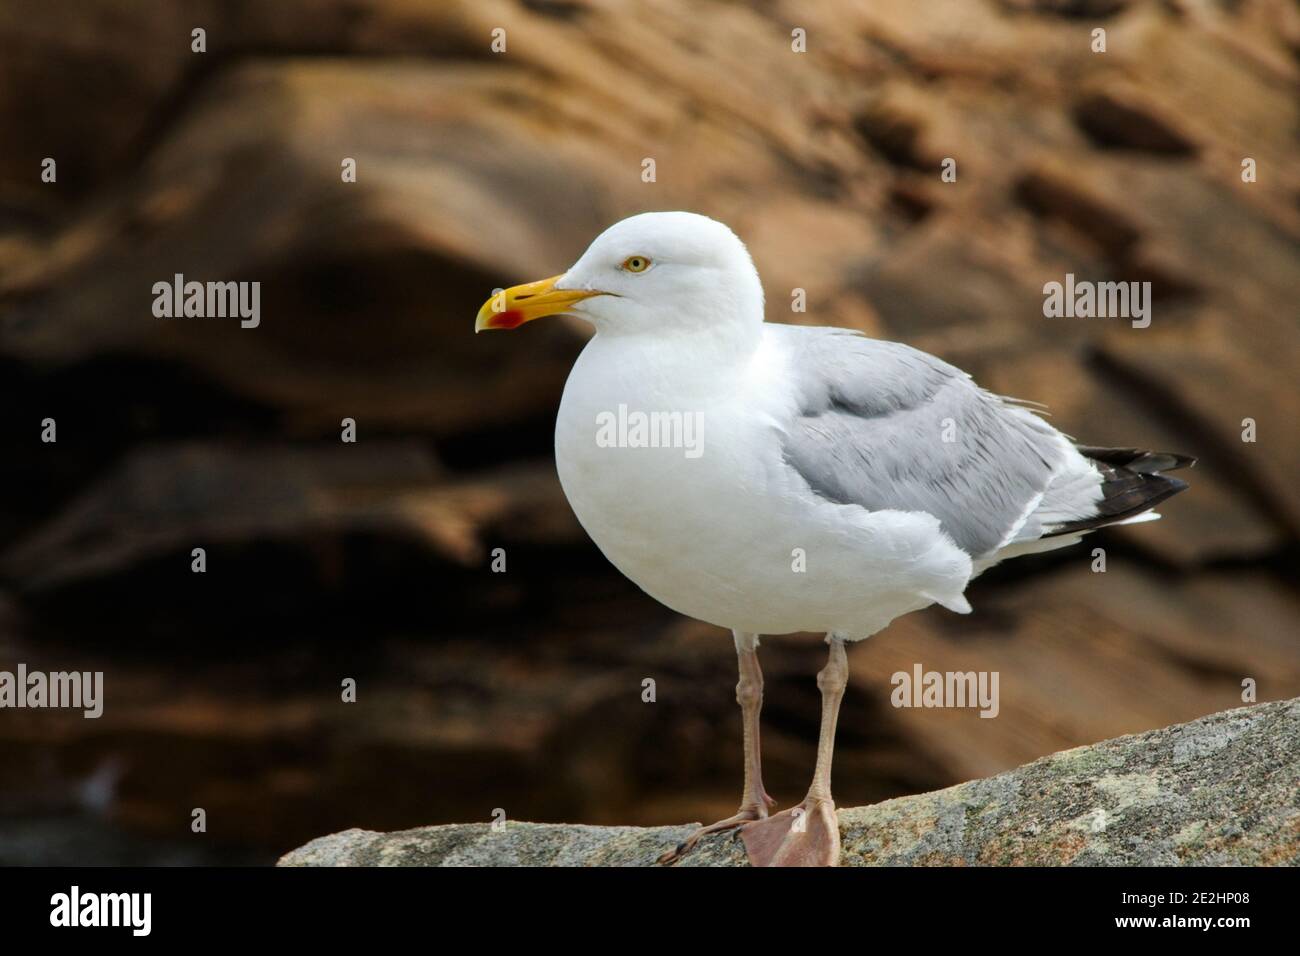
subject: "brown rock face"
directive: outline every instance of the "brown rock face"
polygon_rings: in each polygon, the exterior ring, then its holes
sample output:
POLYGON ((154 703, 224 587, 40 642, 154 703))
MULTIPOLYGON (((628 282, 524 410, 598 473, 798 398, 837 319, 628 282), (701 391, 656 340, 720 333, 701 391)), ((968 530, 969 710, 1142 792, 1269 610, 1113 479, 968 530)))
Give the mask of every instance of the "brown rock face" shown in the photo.
MULTIPOLYGON (((691 209, 729 222, 748 244, 765 283, 769 320, 846 326, 911 343, 964 367, 992 391, 1046 403, 1056 426, 1090 444, 1167 448, 1199 456, 1190 491, 1163 505, 1164 521, 1095 535, 1072 551, 1000 567, 971 589, 972 618, 922 611, 854 650, 836 768, 845 807, 992 775, 1055 751, 1239 706, 1245 685, 1266 700, 1300 695, 1299 527, 1300 169, 1295 162, 1300 15, 1288 1, 1029 0, 788 4, 519 2, 292 1, 272 4, 80 2, 75 19, 42 0, 8 0, 0 11, 0 317, 0 665, 105 670, 110 701, 98 722, 55 712, 0 713, 0 862, 266 860, 323 832, 491 817, 657 825, 730 814, 741 775, 734 665, 727 635, 674 617, 617 575, 576 526, 555 481, 550 448, 554 408, 586 330, 560 321, 475 338, 473 313, 494 288, 561 272, 610 222, 647 209, 691 209), (927 669, 1001 673, 1001 714, 890 707, 893 673, 927 669), (1077 280, 1151 282, 1152 322, 1044 316, 1044 284, 1077 280), (155 317, 153 285, 186 280, 261 282, 261 321, 155 317), (196 848, 187 824, 196 805, 222 821, 221 836, 196 848), (343 680, 357 680, 357 703, 339 699, 343 680), (57 443, 41 442, 44 419, 57 422, 57 443), (209 570, 190 572, 200 546, 209 570)), ((808 784, 818 712, 816 638, 764 641, 768 788, 787 804, 808 784)))

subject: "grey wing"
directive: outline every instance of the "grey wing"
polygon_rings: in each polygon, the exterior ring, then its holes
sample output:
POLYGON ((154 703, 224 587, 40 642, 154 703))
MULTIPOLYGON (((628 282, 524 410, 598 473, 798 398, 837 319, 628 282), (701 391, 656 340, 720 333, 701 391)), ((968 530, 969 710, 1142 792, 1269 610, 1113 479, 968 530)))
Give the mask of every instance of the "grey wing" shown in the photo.
POLYGON ((1100 476, 1063 435, 1035 415, 977 387, 966 373, 925 353, 897 343, 874 340, 846 330, 784 326, 781 332, 799 397, 799 411, 786 428, 783 454, 814 493, 841 504, 856 504, 872 511, 889 509, 930 513, 959 547, 974 557, 987 555, 1010 543, 1050 533, 1043 508, 1046 501, 1052 522, 1080 518, 1094 511, 1100 493, 1100 476))

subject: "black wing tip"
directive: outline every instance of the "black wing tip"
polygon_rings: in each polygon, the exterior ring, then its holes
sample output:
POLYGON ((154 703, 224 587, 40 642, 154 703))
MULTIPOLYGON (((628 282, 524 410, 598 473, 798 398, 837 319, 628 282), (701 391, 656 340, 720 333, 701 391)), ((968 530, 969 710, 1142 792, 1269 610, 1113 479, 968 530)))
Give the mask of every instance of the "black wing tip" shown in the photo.
POLYGON ((1166 472, 1195 466, 1198 460, 1196 457, 1179 453, 1154 451, 1134 448, 1113 448, 1093 446, 1076 445, 1076 449, 1086 457, 1095 461, 1142 475, 1156 475, 1166 472))
POLYGON ((1161 471, 1193 466, 1197 460, 1193 457, 1174 453, 1159 453, 1136 449, 1117 449, 1077 446, 1080 452, 1100 465, 1103 476, 1103 499, 1099 502, 1097 515, 1054 526, 1045 537, 1081 532, 1119 523, 1148 511, 1177 494, 1188 489, 1190 484, 1180 478, 1165 476, 1161 471))

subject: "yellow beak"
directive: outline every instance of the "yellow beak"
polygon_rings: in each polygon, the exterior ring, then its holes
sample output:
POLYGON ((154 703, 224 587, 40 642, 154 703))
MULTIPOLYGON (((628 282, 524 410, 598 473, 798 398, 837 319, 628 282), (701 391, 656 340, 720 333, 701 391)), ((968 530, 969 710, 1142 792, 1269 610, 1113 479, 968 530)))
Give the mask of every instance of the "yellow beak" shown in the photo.
POLYGON ((475 328, 476 332, 488 329, 514 329, 525 323, 544 316, 566 312, 577 302, 603 293, 598 291, 580 290, 558 290, 553 287, 561 277, 557 275, 546 279, 506 289, 490 298, 478 312, 475 328))

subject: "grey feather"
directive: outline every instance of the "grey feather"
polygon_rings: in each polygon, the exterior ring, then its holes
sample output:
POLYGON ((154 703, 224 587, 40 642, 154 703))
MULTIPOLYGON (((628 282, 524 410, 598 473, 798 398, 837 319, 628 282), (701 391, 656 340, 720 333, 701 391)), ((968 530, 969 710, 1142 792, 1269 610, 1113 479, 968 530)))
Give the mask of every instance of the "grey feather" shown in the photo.
POLYGON ((792 371, 800 399, 798 414, 786 427, 784 457, 815 493, 838 503, 859 505, 871 511, 892 509, 933 514, 954 542, 972 556, 988 555, 1002 545, 1042 497, 1071 448, 1061 435, 1040 418, 977 387, 966 373, 930 355, 901 344, 871 339, 848 330, 784 326, 781 333, 792 357, 792 371))

